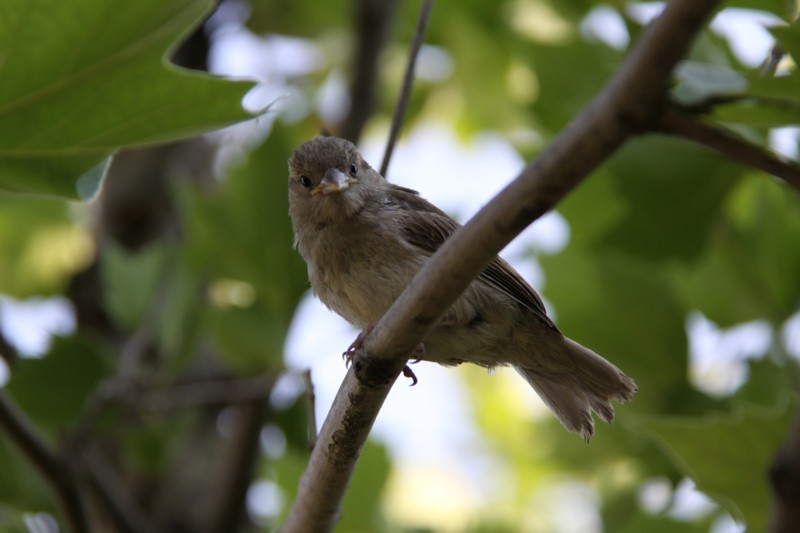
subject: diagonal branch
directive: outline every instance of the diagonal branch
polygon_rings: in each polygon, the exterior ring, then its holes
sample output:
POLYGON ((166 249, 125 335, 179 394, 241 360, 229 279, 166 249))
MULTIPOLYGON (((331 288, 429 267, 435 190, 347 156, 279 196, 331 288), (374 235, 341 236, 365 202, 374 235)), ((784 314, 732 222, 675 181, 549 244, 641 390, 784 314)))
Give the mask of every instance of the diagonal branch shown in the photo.
POLYGON ((676 107, 672 106, 665 109, 656 128, 662 133, 680 136, 713 149, 732 160, 738 161, 782 179, 795 188, 800 189, 800 165, 792 161, 784 159, 764 148, 748 141, 718 126, 703 122, 691 114, 676 107))
POLYGON ((78 533, 89 532, 88 520, 79 485, 66 463, 56 456, 32 425, 4 391, 0 391, 0 427, 8 436, 11 441, 29 460, 49 483, 59 502, 64 518, 69 530, 78 533))
POLYGON ((138 506, 128 491, 124 489, 125 485, 114 470, 113 466, 104 457, 100 448, 95 444, 90 444, 78 453, 83 465, 83 469, 98 501, 101 503, 114 525, 115 530, 121 533, 158 533, 160 529, 138 506))
POLYGON ((530 223, 550 209, 611 155, 631 136, 646 131, 654 125, 661 109, 668 80, 674 66, 687 52, 695 34, 718 3, 713 0, 673 0, 643 34, 627 60, 599 95, 567 129, 533 162, 527 165, 518 177, 447 241, 423 268, 366 338, 334 401, 300 484, 298 494, 283 529, 285 533, 305 531, 330 531, 336 523, 338 508, 363 445, 380 408, 409 355, 435 324, 439 317, 497 253, 530 223))

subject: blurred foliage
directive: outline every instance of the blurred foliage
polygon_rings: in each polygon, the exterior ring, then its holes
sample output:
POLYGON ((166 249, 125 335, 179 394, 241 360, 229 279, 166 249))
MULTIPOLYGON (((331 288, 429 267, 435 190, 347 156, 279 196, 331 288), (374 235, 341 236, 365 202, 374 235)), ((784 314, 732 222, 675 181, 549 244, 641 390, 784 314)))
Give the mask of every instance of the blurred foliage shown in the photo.
POLYGON ((212 280, 212 290, 217 289, 218 301, 205 318, 205 325, 214 336, 222 355, 232 364, 247 368, 276 369, 282 366, 283 340, 298 299, 308 286, 305 267, 299 255, 291 247, 293 236, 287 212, 286 158, 294 146, 287 133, 281 126, 276 126, 267 142, 250 152, 248 162, 231 171, 222 194, 209 196, 195 191, 188 194, 187 233, 191 236, 184 255, 187 266, 198 278, 212 280), (237 300, 236 290, 252 291, 252 300, 237 300))
MULTIPOLYGON (((82 195, 92 193, 105 158, 116 148, 171 139, 248 117, 238 103, 253 83, 226 81, 168 66, 163 57, 210 8, 211 1, 147 0, 120 7, 95 0, 38 3, 23 10, 23 0, 0 0, 0 45, 4 83, 0 85, 0 190, 0 292, 18 298, 68 293, 71 279, 89 265, 98 265, 100 305, 112 326, 105 336, 87 327, 54 340, 41 359, 17 358, 5 389, 48 441, 69 447, 87 426, 114 449, 117 464, 137 498, 161 512, 168 504, 155 487, 173 487, 181 459, 199 465, 192 483, 213 486, 212 467, 230 441, 224 430, 235 409, 213 402, 163 410, 143 403, 147 393, 203 379, 232 380, 282 373, 285 335, 307 283, 305 266, 294 249, 286 202, 286 159, 295 145, 330 125, 312 110, 335 73, 351 73, 353 3, 257 0, 225 3, 250 9, 245 25, 256 34, 293 36, 313 45, 321 60, 309 72, 285 76, 308 106, 303 116, 265 115, 258 120, 258 140, 236 146, 240 157, 227 160, 216 183, 203 185, 175 179, 176 230, 134 251, 103 237, 95 206, 8 193, 13 191, 74 198, 79 177, 93 168, 82 195), (121 360, 130 351, 143 360, 132 380, 118 383, 121 360)), ((498 481, 475 508, 462 504, 471 531, 557 530, 544 495, 565 482, 588 486, 597 493, 598 517, 606 531, 707 531, 723 513, 720 508, 685 519, 671 512, 675 490, 685 476, 753 531, 763 530, 768 511, 767 465, 786 433, 797 385, 797 367, 779 333, 800 308, 800 196, 782 183, 681 140, 650 135, 633 140, 557 207, 570 225, 570 244, 558 254, 540 256, 546 282, 542 291, 556 311, 559 326, 572 337, 607 356, 637 380, 640 390, 633 402, 618 409, 618 424, 601 427, 589 447, 548 416, 532 415, 505 373, 491 378, 476 369, 459 371, 471 394, 471 408, 498 481), (711 394, 691 381, 687 321, 697 310, 722 329, 760 319, 773 331, 768 348, 746 363, 746 383, 728 394, 711 394), (641 502, 641 486, 651 479, 664 479, 671 488, 661 511, 649 511, 641 502)), ((642 29, 623 1, 474 0, 436 3, 427 41, 450 55, 452 73, 417 84, 407 118, 406 131, 429 119, 447 123, 464 139, 486 130, 500 131, 529 160, 571 121, 619 67, 631 45, 610 46, 585 29, 587 13, 615 13, 633 41, 642 29)), ((706 119, 728 125, 754 142, 766 144, 771 127, 800 124, 800 33, 794 0, 729 0, 721 6, 768 11, 788 23, 770 31, 789 55, 780 76, 770 77, 743 65, 724 38, 706 30, 676 74, 671 95, 684 103, 709 107, 706 119)), ((280 503, 267 518, 252 517, 246 530, 273 528, 286 514, 307 459, 308 407, 302 393, 288 402, 271 402, 266 421, 285 441, 278 453, 258 453, 257 478, 275 489, 280 503)), ((436 526, 385 511, 390 476, 404 475, 382 445, 367 443, 344 504, 340 531, 407 531, 436 526)), ((7 441, 0 438, 0 529, 21 530, 39 511, 57 515, 51 495, 35 471, 7 441)), ((382 135, 392 110, 419 2, 400 2, 379 73, 378 109, 366 131, 382 135)))
POLYGON ((656 435, 659 443, 687 475, 696 480, 699 489, 718 499, 738 520, 746 523, 751 530, 767 531, 767 523, 765 509, 769 509, 770 491, 764 480, 775 454, 775 443, 782 441, 790 424, 794 409, 792 405, 785 404, 770 412, 764 413, 752 408, 742 409, 732 415, 699 417, 691 419, 684 419, 665 417, 655 420, 642 419, 642 424, 656 435), (731 464, 742 467, 731 468, 731 464))

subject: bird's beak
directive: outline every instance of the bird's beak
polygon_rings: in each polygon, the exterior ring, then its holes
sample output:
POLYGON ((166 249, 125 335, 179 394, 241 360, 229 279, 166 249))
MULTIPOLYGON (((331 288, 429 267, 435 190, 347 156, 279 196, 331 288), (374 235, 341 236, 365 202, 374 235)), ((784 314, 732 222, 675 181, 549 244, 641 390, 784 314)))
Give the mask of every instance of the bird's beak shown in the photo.
POLYGON ((329 168, 325 173, 319 185, 310 192, 313 194, 321 194, 326 195, 334 193, 338 193, 347 189, 351 183, 356 183, 355 179, 349 178, 339 170, 334 168, 329 168))

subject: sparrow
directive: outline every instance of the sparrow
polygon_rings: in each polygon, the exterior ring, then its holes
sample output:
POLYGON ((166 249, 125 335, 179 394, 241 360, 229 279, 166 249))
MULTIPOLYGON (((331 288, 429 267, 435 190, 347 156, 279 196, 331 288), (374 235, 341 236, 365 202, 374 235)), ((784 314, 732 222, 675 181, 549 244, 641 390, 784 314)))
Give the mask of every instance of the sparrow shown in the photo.
MULTIPOLYGON (((455 220, 411 189, 390 183, 369 165, 353 143, 336 137, 317 137, 299 146, 289 158, 288 200, 296 247, 305 260, 312 292, 328 307, 357 328, 367 331, 378 321, 430 257, 460 226, 455 220)), ((564 336, 547 314, 541 298, 509 264, 497 255, 440 319, 424 341, 424 349, 414 352, 419 358, 443 365, 456 365, 467 362, 489 368, 511 365, 533 388, 565 427, 588 441, 594 433, 593 412, 608 423, 615 417, 611 401, 630 401, 637 388, 633 380, 595 352, 564 336)))

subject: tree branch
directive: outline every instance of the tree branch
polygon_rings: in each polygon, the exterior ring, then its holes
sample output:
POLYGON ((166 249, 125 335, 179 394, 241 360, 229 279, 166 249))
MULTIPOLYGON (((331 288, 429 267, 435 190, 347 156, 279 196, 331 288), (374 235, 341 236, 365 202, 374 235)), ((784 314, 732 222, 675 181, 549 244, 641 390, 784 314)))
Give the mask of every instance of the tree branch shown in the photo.
POLYGON ((23 455, 38 469, 40 473, 49 483, 60 505, 65 522, 70 530, 76 533, 81 533, 89 531, 88 521, 85 508, 81 496, 82 492, 75 478, 70 471, 68 466, 54 454, 32 425, 4 392, 0 390, 0 426, 23 455))
POLYGON ((693 115, 671 105, 662 113, 657 127, 658 131, 671 135, 680 136, 706 146, 733 160, 738 161, 782 179, 795 188, 800 189, 800 165, 792 161, 784 159, 770 151, 737 136, 733 133, 717 126, 703 122, 693 115))
POLYGON ((794 418, 786 440, 775 456, 769 471, 769 475, 772 491, 769 531, 773 533, 788 533, 797 531, 800 526, 800 411, 796 411, 794 418))
POLYGON ((355 32, 357 40, 355 54, 354 73, 350 90, 351 110, 337 135, 356 143, 360 137, 365 124, 375 108, 375 97, 378 74, 378 59, 387 39, 389 29, 396 8, 397 0, 355 0, 355 32))
POLYGON ((123 533, 156 533, 161 530, 138 506, 136 502, 131 498, 122 481, 108 462, 97 445, 91 444, 81 452, 81 459, 84 464, 84 469, 97 498, 113 521, 116 531, 123 533))
POLYGON ((599 95, 567 129, 532 163, 528 164, 517 178, 446 242, 418 273, 406 289, 366 338, 342 384, 322 428, 283 531, 287 533, 306 531, 330 531, 335 524, 340 502, 369 431, 390 388, 413 350, 435 324, 439 317, 497 253, 531 222, 549 210, 622 145, 632 135, 646 131, 655 124, 662 105, 669 76, 676 63, 686 54, 695 34, 709 15, 717 2, 713 0, 673 0, 643 34, 627 60, 599 95))
POLYGON ((218 477, 217 486, 220 495, 212 512, 205 530, 211 533, 237 531, 245 514, 245 505, 247 493, 254 477, 260 455, 260 436, 268 410, 266 398, 252 400, 240 406, 235 436, 226 451, 228 458, 224 474, 218 477))
POLYGON ((413 84, 416 61, 427 31, 434 0, 422 0, 422 4, 418 18, 401 89, 393 114, 389 136, 380 169, 380 174, 386 178, 390 160, 403 120, 413 84))
POLYGON ((268 399, 276 379, 274 374, 269 373, 258 377, 233 379, 200 381, 191 383, 177 384, 166 387, 147 389, 138 391, 126 400, 134 403, 139 409, 151 411, 159 411, 176 410, 214 404, 227 405, 239 404, 268 399))

